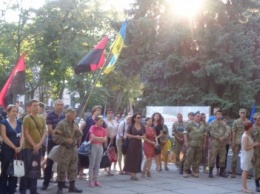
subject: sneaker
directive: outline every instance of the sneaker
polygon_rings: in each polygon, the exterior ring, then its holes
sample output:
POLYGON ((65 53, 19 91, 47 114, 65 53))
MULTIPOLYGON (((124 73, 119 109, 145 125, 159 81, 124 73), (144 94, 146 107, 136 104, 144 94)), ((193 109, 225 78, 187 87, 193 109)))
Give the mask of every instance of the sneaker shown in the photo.
POLYGON ((96 187, 102 187, 100 183, 96 181, 95 184, 96 187))

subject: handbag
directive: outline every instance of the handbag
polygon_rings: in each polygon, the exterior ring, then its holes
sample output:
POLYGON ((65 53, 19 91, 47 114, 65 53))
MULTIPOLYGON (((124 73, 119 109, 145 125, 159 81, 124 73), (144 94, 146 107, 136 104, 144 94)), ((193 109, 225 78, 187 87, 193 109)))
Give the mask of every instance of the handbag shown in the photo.
POLYGON ((41 167, 40 163, 41 155, 39 154, 33 154, 32 152, 32 159, 31 163, 29 167, 28 176, 28 178, 31 178, 36 179, 41 177, 41 167))
POLYGON ((21 159, 16 156, 18 155, 15 155, 13 160, 11 161, 7 170, 7 175, 17 177, 23 177, 25 174, 25 168, 24 163, 21 159))
MULTIPOLYGON (((124 139, 123 139, 121 148, 123 156, 124 154, 125 156, 129 145, 130 139, 128 138, 124 139)), ((125 126, 124 124, 123 136, 124 136, 125 130, 125 126)), ((131 134, 132 132, 132 127, 131 129, 131 134)))
POLYGON ((111 163, 107 153, 107 151, 103 153, 100 165, 100 168, 107 168, 111 166, 111 163))
POLYGON ((161 153, 161 147, 158 143, 155 147, 155 155, 157 155, 161 153))
POLYGON ((58 152, 60 151, 59 147, 60 149, 60 145, 55 145, 57 146, 54 146, 51 150, 48 155, 48 158, 55 162, 58 162, 58 152))
POLYGON ((115 147, 109 147, 107 150, 107 154, 111 163, 113 162, 117 162, 117 156, 116 152, 115 147))
POLYGON ((126 155, 126 154, 129 144, 130 139, 128 138, 127 138, 123 140, 122 145, 122 154, 125 155, 126 155))
POLYGON ((78 154, 83 155, 85 155, 86 156, 91 154, 91 150, 92 146, 91 142, 84 141, 80 146, 78 149, 78 154))

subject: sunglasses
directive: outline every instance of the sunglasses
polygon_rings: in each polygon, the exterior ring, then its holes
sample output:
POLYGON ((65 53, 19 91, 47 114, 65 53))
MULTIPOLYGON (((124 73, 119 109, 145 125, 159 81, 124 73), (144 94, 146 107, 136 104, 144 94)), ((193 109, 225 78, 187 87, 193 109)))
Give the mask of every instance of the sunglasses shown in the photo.
POLYGON ((122 116, 118 115, 116 117, 120 118, 122 116))

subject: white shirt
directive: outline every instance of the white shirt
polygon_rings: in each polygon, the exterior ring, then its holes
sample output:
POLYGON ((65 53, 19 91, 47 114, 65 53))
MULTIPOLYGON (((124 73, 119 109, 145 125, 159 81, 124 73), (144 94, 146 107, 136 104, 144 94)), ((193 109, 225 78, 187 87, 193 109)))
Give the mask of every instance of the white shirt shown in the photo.
POLYGON ((107 128, 106 128, 108 133, 108 137, 110 137, 110 138, 114 136, 115 135, 116 135, 117 130, 118 126, 118 122, 117 124, 116 120, 111 120, 105 119, 105 122, 107 126, 107 128))
POLYGON ((117 139, 121 139, 122 136, 126 137, 126 136, 128 125, 126 121, 127 120, 122 120, 124 121, 121 121, 118 128, 118 132, 116 138, 117 139), (124 130, 125 128, 125 132, 124 130))

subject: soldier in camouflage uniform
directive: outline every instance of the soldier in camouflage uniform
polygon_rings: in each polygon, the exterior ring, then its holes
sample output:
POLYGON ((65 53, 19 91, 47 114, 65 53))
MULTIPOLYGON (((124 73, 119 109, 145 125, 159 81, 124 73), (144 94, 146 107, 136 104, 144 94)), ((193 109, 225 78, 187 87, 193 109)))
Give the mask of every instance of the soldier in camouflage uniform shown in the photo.
POLYGON ((213 172, 212 172, 215 165, 216 156, 218 155, 219 157, 219 165, 220 169, 219 176, 226 178, 227 178, 227 176, 225 172, 225 168, 226 150, 226 141, 228 140, 229 134, 230 133, 226 126, 222 123, 222 112, 223 111, 219 110, 215 113, 215 118, 216 118, 209 126, 209 134, 211 139, 210 143, 209 158, 209 178, 213 178, 213 172))
POLYGON ((246 117, 246 111, 245 109, 241 109, 240 108, 239 113, 240 118, 234 121, 232 128, 232 150, 233 154, 231 167, 232 171, 231 179, 236 177, 236 171, 238 155, 241 149, 241 139, 243 134, 245 130, 244 129, 244 123, 249 122, 250 122, 246 117))
POLYGON ((68 108, 65 112, 66 118, 58 123, 55 129, 53 137, 53 140, 55 143, 60 145, 58 154, 57 177, 58 185, 58 189, 57 194, 62 194, 62 189, 65 183, 66 175, 67 175, 69 182, 70 180, 69 192, 79 193, 83 192, 75 187, 75 182, 77 175, 78 154, 77 151, 77 139, 81 137, 82 137, 82 133, 79 129, 78 125, 74 124, 74 120, 76 116, 76 113, 74 109, 70 108, 68 108))
POLYGON ((180 153, 183 152, 181 153, 185 154, 184 147, 184 134, 183 136, 184 128, 183 115, 180 113, 178 113, 177 116, 178 121, 175 122, 172 127, 172 136, 174 136, 175 140, 175 144, 174 151, 176 155, 176 163, 177 169, 178 167, 180 171, 178 172, 181 174, 183 174, 184 156, 183 157, 181 162, 180 159, 180 153))
POLYGON ((205 125, 203 125, 200 121, 201 116, 199 112, 197 112, 196 114, 195 112, 194 120, 188 123, 185 127, 184 134, 184 138, 185 146, 187 149, 186 154, 186 158, 184 164, 184 172, 183 177, 186 178, 188 177, 188 171, 191 165, 192 165, 192 176, 197 178, 199 176, 197 172, 199 165, 201 161, 202 153, 202 149, 206 148, 205 147, 206 139, 206 134, 207 136, 205 125))
MULTIPOLYGON (((253 167, 255 180, 256 190, 258 192, 260 192, 260 186, 259 182, 260 178, 260 147, 258 146, 257 145, 254 149, 254 158, 253 167)), ((252 139, 253 137, 254 142, 260 142, 260 112, 256 112, 253 117, 255 122, 253 126, 252 135, 252 139)))
POLYGON ((202 124, 204 124, 205 125, 207 134, 206 139, 206 144, 205 148, 202 152, 202 159, 201 163, 203 166, 203 171, 204 173, 208 173, 209 172, 208 163, 208 158, 209 144, 209 140, 208 129, 209 125, 206 121, 206 115, 205 113, 201 113, 201 120, 202 124))

